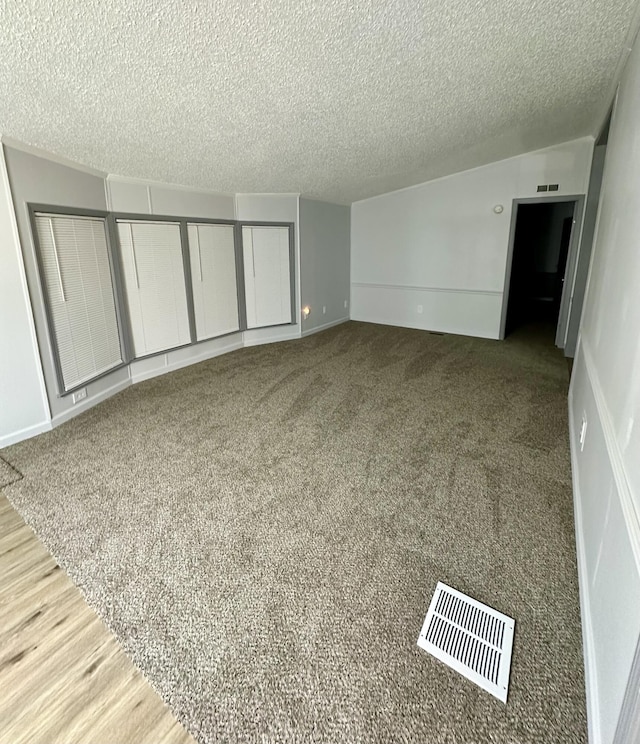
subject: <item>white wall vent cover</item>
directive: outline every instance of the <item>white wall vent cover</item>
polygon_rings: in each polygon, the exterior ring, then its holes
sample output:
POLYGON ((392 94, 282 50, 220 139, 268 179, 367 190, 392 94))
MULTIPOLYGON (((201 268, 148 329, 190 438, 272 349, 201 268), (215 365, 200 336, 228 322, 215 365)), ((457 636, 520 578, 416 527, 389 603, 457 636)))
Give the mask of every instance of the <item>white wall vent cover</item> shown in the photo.
POLYGON ((417 645, 505 703, 507 699, 515 620, 473 599, 438 581, 417 645))

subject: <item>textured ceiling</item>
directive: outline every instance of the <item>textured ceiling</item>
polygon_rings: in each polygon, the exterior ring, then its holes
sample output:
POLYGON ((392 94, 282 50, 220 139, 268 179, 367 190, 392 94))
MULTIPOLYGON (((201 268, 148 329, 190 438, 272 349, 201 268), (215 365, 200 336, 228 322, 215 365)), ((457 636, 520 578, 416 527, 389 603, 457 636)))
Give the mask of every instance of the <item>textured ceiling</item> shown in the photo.
POLYGON ((230 192, 294 192, 331 201, 348 202, 594 132, 612 90, 615 72, 638 7, 637 0, 257 0, 147 0, 0 0, 0 132, 107 172, 230 192))

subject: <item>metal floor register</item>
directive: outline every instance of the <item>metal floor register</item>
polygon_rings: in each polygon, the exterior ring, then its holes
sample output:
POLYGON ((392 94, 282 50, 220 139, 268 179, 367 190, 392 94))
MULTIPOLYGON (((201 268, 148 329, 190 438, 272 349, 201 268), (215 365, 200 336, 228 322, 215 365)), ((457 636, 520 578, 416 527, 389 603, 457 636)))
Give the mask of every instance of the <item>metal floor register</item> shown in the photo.
POLYGON ((438 581, 438 583, 418 640, 418 646, 426 651, 505 703, 507 701, 515 620, 438 581))

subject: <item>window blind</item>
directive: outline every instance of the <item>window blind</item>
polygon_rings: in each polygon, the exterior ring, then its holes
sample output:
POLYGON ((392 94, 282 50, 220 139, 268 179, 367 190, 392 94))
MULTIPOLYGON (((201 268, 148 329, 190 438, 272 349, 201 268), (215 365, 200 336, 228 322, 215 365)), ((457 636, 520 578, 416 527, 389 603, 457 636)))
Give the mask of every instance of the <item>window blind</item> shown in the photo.
POLYGON ((179 224, 165 222, 119 221, 117 221, 126 295, 131 327, 134 355, 138 357, 191 343, 184 269, 179 224))
POLYGON ((74 388, 123 363, 107 243, 105 219, 99 218, 36 213, 34 218, 48 307, 64 391, 74 388))
POLYGON ((189 249, 191 270, 192 290, 197 337, 199 341, 239 330, 234 234, 234 225, 190 224, 188 226, 189 249))
POLYGON ((252 328, 289 323, 292 319, 291 312, 291 296, 289 230, 287 227, 243 226, 242 230, 247 323, 247 328, 252 328))

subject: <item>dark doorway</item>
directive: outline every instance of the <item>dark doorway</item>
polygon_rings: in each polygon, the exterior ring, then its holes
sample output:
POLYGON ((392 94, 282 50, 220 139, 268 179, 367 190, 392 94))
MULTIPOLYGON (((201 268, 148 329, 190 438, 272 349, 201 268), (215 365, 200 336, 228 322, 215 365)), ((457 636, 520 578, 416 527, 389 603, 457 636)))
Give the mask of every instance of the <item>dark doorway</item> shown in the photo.
POLYGON ((532 323, 545 324, 554 334, 557 326, 563 289, 563 285, 576 205, 575 201, 545 203, 517 204, 516 222, 505 330, 506 336, 521 326, 532 323))

